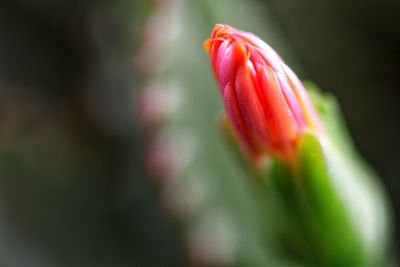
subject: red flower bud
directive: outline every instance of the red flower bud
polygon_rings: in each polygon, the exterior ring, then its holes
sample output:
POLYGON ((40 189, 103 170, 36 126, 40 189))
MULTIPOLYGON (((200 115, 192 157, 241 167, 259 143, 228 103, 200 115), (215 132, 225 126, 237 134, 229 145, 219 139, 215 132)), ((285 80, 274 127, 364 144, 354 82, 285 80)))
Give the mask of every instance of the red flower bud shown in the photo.
POLYGON ((238 135, 241 143, 252 157, 256 159, 265 154, 277 156, 286 159, 291 157, 295 150, 298 139, 304 131, 318 131, 319 125, 318 119, 308 95, 300 80, 273 49, 259 38, 253 34, 236 29, 227 25, 216 24, 210 38, 204 42, 205 49, 210 55, 213 69, 222 94, 229 121, 238 135))

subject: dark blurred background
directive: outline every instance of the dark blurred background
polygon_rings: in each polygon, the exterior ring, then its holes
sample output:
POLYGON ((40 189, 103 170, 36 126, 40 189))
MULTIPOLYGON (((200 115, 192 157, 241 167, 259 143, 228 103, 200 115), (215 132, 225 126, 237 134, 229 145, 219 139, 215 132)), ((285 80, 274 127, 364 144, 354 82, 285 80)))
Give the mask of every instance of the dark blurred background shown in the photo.
MULTIPOLYGON (((174 236, 175 230, 161 210, 152 184, 144 174, 141 150, 137 148, 141 142, 134 114, 135 108, 132 93, 139 85, 133 67, 133 56, 141 41, 143 23, 154 7, 150 1, 99 1, 2 0, 0 4, 0 266, 183 266, 180 246, 174 236)), ((400 141, 400 106, 398 102, 400 98, 400 44, 399 1, 353 0, 273 0, 265 1, 257 0, 286 40, 286 44, 294 53, 298 65, 293 68, 304 79, 309 79, 338 97, 356 144, 362 154, 374 167, 381 176, 394 206, 397 225, 400 221, 400 141)))

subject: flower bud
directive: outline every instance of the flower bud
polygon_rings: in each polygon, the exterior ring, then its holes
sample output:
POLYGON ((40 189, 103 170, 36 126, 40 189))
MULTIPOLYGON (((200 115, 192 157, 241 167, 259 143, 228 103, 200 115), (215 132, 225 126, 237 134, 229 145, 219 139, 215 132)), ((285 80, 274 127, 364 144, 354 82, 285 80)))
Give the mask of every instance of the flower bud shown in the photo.
POLYGON ((204 49, 209 53, 214 73, 222 94, 228 118, 234 129, 242 145, 252 158, 257 159, 264 155, 272 155, 284 159, 290 159, 294 152, 300 136, 306 131, 319 131, 319 124, 317 116, 309 97, 303 85, 294 73, 283 61, 275 51, 258 37, 250 33, 238 30, 230 26, 217 24, 214 28, 210 38, 204 42, 204 49))

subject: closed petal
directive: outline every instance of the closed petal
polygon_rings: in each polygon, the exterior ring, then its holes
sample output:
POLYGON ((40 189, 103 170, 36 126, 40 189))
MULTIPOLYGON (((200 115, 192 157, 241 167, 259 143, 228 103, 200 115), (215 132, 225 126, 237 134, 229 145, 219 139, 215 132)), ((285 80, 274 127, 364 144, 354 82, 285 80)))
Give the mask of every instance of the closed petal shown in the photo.
POLYGON ((243 117, 244 123, 250 133, 250 137, 257 146, 260 146, 260 150, 264 150, 269 146, 264 144, 269 141, 264 113, 260 104, 257 94, 250 76, 249 70, 244 66, 239 66, 236 76, 235 90, 238 102, 239 108, 243 117))
POLYGON ((224 102, 229 121, 230 121, 236 133, 242 142, 246 150, 252 155, 258 155, 257 150, 250 137, 250 134, 247 129, 244 122, 243 117, 239 108, 239 103, 238 105, 237 97, 232 83, 228 83, 224 89, 225 94, 224 95, 224 102))
POLYGON ((317 115, 310 98, 303 85, 296 75, 287 65, 283 64, 284 69, 287 76, 287 79, 294 93, 301 108, 301 114, 303 114, 307 126, 316 130, 320 130, 319 119, 318 121, 317 115))

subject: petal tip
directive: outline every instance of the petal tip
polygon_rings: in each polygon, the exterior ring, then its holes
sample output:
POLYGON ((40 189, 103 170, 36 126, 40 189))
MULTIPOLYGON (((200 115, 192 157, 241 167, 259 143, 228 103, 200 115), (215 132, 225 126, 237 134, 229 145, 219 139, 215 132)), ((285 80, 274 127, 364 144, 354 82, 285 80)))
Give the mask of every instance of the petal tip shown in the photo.
POLYGON ((208 39, 204 41, 203 44, 203 48, 206 54, 209 54, 211 45, 211 41, 212 40, 208 39))

